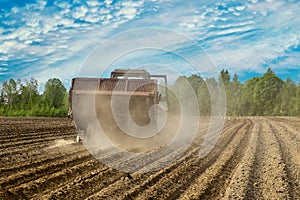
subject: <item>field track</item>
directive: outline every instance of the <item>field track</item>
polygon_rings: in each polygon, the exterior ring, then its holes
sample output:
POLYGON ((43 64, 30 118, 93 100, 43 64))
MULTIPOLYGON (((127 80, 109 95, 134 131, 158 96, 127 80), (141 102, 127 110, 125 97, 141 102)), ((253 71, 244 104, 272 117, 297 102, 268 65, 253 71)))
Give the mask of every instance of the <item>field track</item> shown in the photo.
MULTIPOLYGON (((102 164, 89 153, 82 144, 78 144, 74 142, 76 134, 74 127, 69 119, 55 118, 0 118, 0 199, 300 199, 300 118, 292 117, 230 117, 226 121, 221 135, 213 150, 204 158, 199 158, 199 149, 205 130, 201 130, 195 141, 181 157, 166 167, 157 171, 142 174, 138 173, 132 173, 133 179, 126 178, 126 174, 102 164)), ((116 165, 123 164, 129 159, 133 159, 138 167, 146 170, 152 163, 144 157, 122 157, 123 153, 99 150, 99 154, 112 161, 116 160, 116 165)), ((164 162, 176 156, 177 152, 166 152, 156 162, 164 162)))

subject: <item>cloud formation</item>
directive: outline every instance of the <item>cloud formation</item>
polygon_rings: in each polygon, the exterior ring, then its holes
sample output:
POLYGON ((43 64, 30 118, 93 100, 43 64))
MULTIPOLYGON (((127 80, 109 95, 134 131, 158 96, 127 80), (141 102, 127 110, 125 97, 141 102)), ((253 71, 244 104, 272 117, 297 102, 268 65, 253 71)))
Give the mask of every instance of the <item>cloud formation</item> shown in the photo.
MULTIPOLYGON (((185 1, 181 0, 163 1, 159 0, 139 1, 128 0, 124 1, 110 0, 101 1, 95 0, 75 1, 47 0, 22 2, 17 3, 9 0, 4 0, 0 8, 0 81, 11 78, 25 78, 36 77, 40 82, 44 82, 51 77, 60 77, 66 84, 75 76, 86 57, 99 43, 120 32, 135 28, 152 27, 168 28, 185 34, 193 39, 201 45, 220 69, 225 68, 238 73, 251 75, 251 71, 255 74, 264 72, 267 67, 272 67, 279 73, 284 70, 283 77, 290 76, 297 82, 300 72, 299 68, 300 58, 299 54, 300 28, 300 2, 291 0, 236 0, 222 1, 218 0, 210 1, 185 1)), ((178 40, 178 49, 193 53, 193 46, 188 46, 178 40)), ((161 62, 167 62, 162 55, 161 62)))

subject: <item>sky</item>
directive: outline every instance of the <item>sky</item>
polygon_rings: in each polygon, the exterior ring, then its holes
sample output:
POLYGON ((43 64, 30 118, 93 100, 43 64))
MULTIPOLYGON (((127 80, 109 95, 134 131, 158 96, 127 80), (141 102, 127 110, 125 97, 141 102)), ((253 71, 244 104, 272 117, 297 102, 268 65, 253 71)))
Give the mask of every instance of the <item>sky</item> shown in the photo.
MULTIPOLYGON (((283 79, 289 77, 296 82, 300 82, 300 1, 294 0, 178 0, 143 0, 139 1, 127 0, 120 1, 112 0, 89 0, 85 1, 75 0, 38 0, 0 0, 0 82, 11 78, 24 80, 33 77, 41 83, 45 83, 49 78, 58 77, 69 87, 72 78, 83 75, 94 77, 107 76, 110 70, 114 68, 142 68, 147 66, 150 70, 154 68, 153 73, 161 72, 160 67, 164 66, 167 71, 177 70, 177 74, 186 75, 196 72, 189 65, 194 61, 201 61, 209 58, 218 70, 227 69, 232 73, 238 73, 241 82, 255 76, 260 76, 270 67, 283 79), (114 56, 114 61, 104 73, 82 73, 84 66, 88 63, 100 68, 107 68, 103 65, 105 58, 114 56), (135 49, 126 54, 120 50, 125 45, 129 51, 135 49), (118 44, 111 41, 118 41, 122 41, 118 44), (100 49, 97 55, 94 50, 100 49), (159 29, 166 30, 160 33, 159 29), (90 61, 93 55, 95 60, 90 61)), ((205 60, 199 73, 204 77, 210 75, 209 67, 205 70, 206 64, 205 60)))

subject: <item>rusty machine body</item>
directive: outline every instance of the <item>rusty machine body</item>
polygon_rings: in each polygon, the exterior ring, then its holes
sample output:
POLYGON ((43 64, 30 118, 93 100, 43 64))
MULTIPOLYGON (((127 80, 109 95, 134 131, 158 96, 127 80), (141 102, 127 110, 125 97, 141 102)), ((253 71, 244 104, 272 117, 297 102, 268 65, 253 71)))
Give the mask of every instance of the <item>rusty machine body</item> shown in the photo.
MULTIPOLYGON (((164 104, 165 109, 168 110, 167 75, 152 75, 144 69, 117 69, 113 71, 112 70, 110 78, 76 78, 72 79, 72 84, 70 90, 70 110, 69 114, 73 118, 78 134, 76 138, 77 142, 88 139, 89 125, 90 127, 95 117, 103 130, 111 132, 118 127, 114 120, 111 107, 112 105, 112 96, 115 95, 120 100, 128 98, 130 95, 129 106, 130 116, 135 123, 141 126, 145 126, 150 122, 149 109, 156 104, 164 104), (163 81, 159 85, 158 81, 163 81), (162 83, 163 87, 160 86, 162 83)), ((124 105, 120 103, 119 107, 115 108, 117 115, 123 115, 124 105)))

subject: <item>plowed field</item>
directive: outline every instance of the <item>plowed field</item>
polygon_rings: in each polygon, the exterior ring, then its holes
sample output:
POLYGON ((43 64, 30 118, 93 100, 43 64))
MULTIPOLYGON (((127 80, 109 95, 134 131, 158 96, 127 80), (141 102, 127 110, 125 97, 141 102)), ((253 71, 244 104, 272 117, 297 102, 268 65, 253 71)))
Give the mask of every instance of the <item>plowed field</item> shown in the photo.
MULTIPOLYGON (((0 199, 137 199, 300 199, 300 118, 276 117, 244 117, 232 118, 227 119, 221 135, 213 150, 204 158, 199 157, 199 144, 201 137, 181 157, 168 166, 157 171, 142 174, 138 173, 131 174, 133 179, 128 178, 124 173, 101 164, 87 151, 83 145, 74 142, 76 134, 74 127, 69 119, 50 118, 0 118, 0 199)), ((134 158, 124 158, 124 162, 128 159, 136 159, 136 164, 143 168, 149 167, 150 163, 142 159, 134 158)), ((158 162, 162 162, 175 156, 176 152, 167 152, 158 162)), ((122 156, 122 154, 115 152, 110 154, 103 150, 99 153, 106 154, 111 159, 122 156)))

